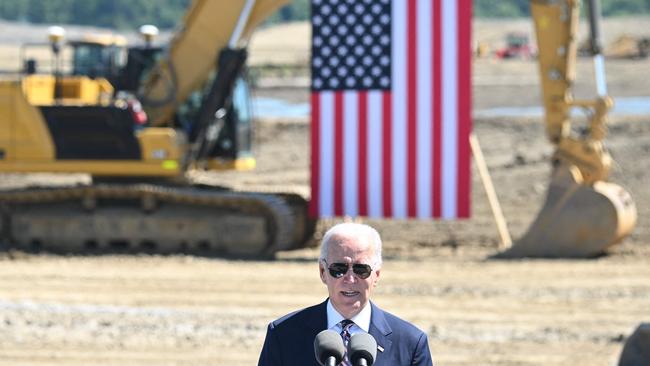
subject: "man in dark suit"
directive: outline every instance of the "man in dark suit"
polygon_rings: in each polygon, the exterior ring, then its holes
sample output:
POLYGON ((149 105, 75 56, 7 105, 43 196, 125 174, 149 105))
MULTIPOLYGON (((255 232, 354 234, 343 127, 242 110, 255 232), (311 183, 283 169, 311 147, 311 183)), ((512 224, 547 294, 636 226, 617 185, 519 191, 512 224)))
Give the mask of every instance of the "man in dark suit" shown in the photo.
MULTIPOLYGON (((426 334, 411 324, 389 313, 382 310, 370 301, 370 296, 379 279, 382 261, 381 256, 381 240, 377 231, 366 225, 351 223, 344 223, 332 227, 323 237, 319 262, 320 279, 328 288, 329 298, 322 303, 287 315, 269 324, 258 366, 318 365, 315 357, 313 345, 316 335, 322 330, 331 329, 340 333, 344 337, 361 332, 366 332, 373 336, 377 342, 377 354, 374 366, 401 366, 412 365, 431 366, 432 362, 426 334)), ((348 365, 347 355, 341 365, 348 365)))

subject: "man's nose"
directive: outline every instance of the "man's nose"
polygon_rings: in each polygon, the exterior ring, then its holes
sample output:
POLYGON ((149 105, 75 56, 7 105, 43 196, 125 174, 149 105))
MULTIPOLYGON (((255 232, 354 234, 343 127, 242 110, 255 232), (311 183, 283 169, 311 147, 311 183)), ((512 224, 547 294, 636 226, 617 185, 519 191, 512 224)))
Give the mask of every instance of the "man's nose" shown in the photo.
POLYGON ((350 266, 346 272, 343 277, 343 280, 346 282, 355 282, 356 280, 356 276, 355 276, 351 266, 350 266))

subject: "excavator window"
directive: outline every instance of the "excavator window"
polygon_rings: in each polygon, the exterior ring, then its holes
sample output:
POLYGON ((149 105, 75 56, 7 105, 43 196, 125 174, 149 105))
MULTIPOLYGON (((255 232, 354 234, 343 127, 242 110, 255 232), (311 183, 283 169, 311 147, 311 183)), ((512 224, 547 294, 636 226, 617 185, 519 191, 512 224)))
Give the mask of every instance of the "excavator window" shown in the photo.
POLYGON ((233 124, 232 128, 235 136, 233 150, 231 154, 235 156, 241 156, 251 153, 252 147, 252 111, 250 90, 249 85, 242 77, 236 81, 233 93, 232 114, 232 119, 228 122, 233 124))
POLYGON ((241 78, 236 81, 233 93, 233 104, 234 112, 239 124, 250 124, 252 119, 251 110, 251 106, 250 91, 249 86, 244 79, 241 78))
POLYGON ((102 77, 111 79, 125 63, 125 52, 121 47, 90 43, 77 43, 73 45, 73 65, 72 74, 87 76, 91 78, 102 77))

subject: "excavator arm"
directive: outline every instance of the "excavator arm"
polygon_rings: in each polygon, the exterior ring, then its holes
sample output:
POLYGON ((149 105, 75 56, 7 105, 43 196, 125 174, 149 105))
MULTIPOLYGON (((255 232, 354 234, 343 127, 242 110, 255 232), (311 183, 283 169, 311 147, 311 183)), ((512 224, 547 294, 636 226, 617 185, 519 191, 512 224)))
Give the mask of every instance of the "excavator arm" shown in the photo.
POLYGON ((169 126, 173 121, 173 117, 181 104, 185 102, 192 92, 202 89, 212 73, 218 70, 219 55, 224 48, 234 49, 245 44, 256 27, 271 14, 291 0, 239 0, 233 1, 193 0, 182 22, 182 29, 177 30, 167 49, 143 84, 138 93, 153 126, 169 126))
MULTIPOLYGON (((577 51, 575 37, 577 33, 579 0, 563 2, 531 1, 531 7, 540 51, 539 56, 539 63, 544 105, 546 113, 546 129, 548 138, 556 147, 555 158, 576 166, 585 182, 589 184, 607 179, 611 163, 611 158, 602 143, 606 133, 606 120, 609 109, 613 106, 613 102, 604 89, 599 90, 598 97, 592 100, 574 100, 572 94, 572 86, 574 82, 577 51), (582 136, 575 137, 571 135, 572 127, 572 118, 571 113, 577 106, 588 113, 589 123, 582 136)), ((602 65, 602 54, 597 54, 601 61, 596 64, 602 65)), ((597 17, 589 17, 595 22, 597 17)))
POLYGON ((621 241, 634 227, 636 220, 636 210, 630 195, 622 187, 606 181, 613 160, 603 144, 607 129, 606 125, 607 115, 614 103, 606 91, 603 57, 601 52, 599 30, 599 5, 597 0, 589 0, 588 4, 592 46, 596 73, 597 96, 590 100, 574 100, 572 92, 575 75, 577 50, 576 43, 580 4, 580 0, 531 0, 531 14, 535 26, 539 52, 539 68, 546 126, 547 137, 555 147, 551 180, 544 205, 526 234, 501 256, 508 257, 589 257, 601 254, 609 247, 621 241), (576 109, 586 112, 587 122, 580 133, 575 133, 576 128, 574 118, 576 109))

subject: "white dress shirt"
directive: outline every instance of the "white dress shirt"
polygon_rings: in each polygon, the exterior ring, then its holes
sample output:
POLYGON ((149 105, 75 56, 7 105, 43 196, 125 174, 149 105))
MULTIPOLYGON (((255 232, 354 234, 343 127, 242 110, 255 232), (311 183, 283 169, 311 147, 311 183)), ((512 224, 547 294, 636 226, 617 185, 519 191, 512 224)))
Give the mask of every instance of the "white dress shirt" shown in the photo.
MULTIPOLYGON (((364 308, 355 316, 351 318, 354 323, 349 330, 351 335, 360 332, 364 332, 368 333, 371 319, 371 306, 369 301, 364 308)), ((333 306, 330 299, 327 303, 327 325, 328 329, 336 331, 337 333, 341 333, 342 329, 340 322, 345 319, 333 306)))

